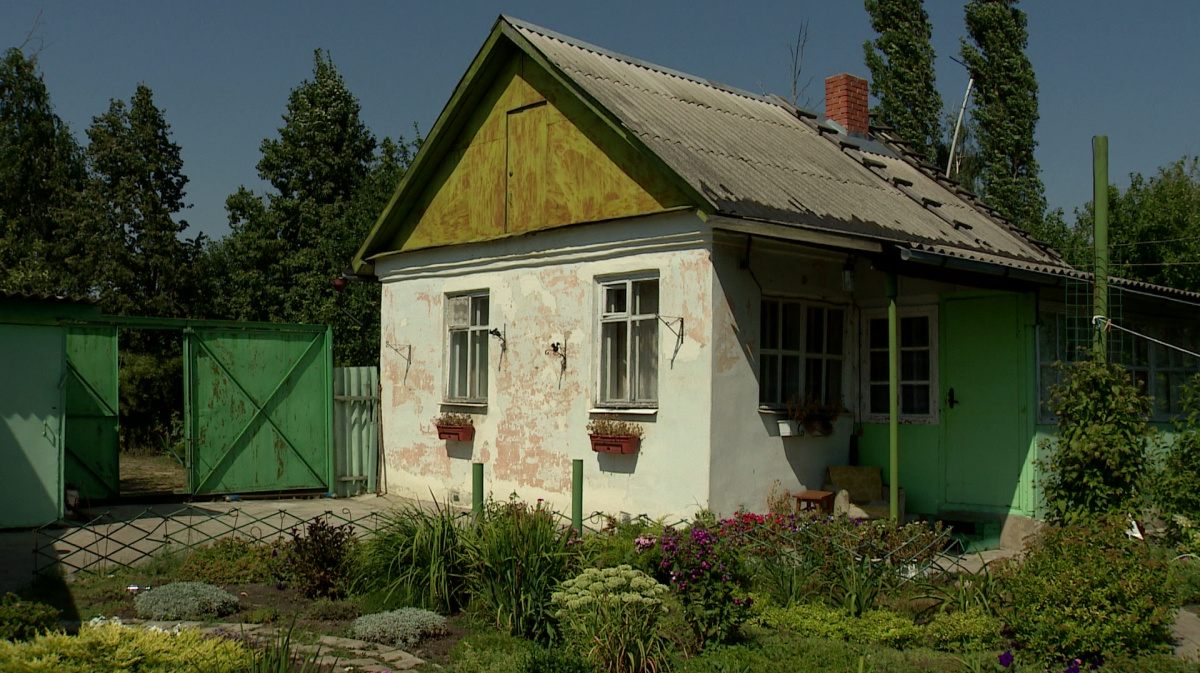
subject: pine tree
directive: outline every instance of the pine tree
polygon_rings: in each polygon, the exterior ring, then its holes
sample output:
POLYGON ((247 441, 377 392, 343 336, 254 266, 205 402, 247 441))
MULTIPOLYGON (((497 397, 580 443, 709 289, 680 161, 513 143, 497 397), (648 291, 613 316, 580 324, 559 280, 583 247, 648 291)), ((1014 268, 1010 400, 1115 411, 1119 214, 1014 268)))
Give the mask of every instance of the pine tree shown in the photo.
POLYGON ((893 128, 899 136, 931 161, 938 161, 942 144, 941 135, 942 99, 937 89, 933 65, 934 53, 931 43, 932 28, 922 0, 864 0, 866 10, 870 16, 872 28, 880 36, 863 44, 866 64, 871 74, 871 92, 878 97, 879 103, 874 112, 879 121, 893 128))
POLYGON ((85 179, 85 169, 81 150, 66 124, 54 113, 49 94, 34 60, 27 58, 19 48, 8 49, 0 63, 0 289, 39 293, 63 292, 81 296, 89 293, 89 282, 77 254, 85 239, 72 229, 79 221, 79 196, 85 179))
POLYGON ((981 197, 1010 220, 1039 237, 1050 237, 1044 226, 1046 202, 1035 155, 1034 129, 1039 118, 1037 96, 1038 91, 1034 70, 1025 52, 1028 40, 1026 14, 1016 7, 1017 0, 971 0, 965 7, 966 26, 970 41, 962 40, 961 54, 976 84, 975 105, 971 114, 976 126, 981 163, 980 169, 981 197))
POLYGON ((154 104, 152 89, 140 83, 128 105, 122 100, 111 100, 108 112, 96 117, 87 132, 90 141, 87 151, 90 174, 88 193, 98 229, 96 261, 101 273, 100 297, 110 313, 162 316, 185 316, 188 312, 184 275, 189 262, 188 245, 178 237, 189 225, 177 217, 186 208, 185 189, 188 180, 182 171, 181 147, 174 142, 163 112, 154 104))

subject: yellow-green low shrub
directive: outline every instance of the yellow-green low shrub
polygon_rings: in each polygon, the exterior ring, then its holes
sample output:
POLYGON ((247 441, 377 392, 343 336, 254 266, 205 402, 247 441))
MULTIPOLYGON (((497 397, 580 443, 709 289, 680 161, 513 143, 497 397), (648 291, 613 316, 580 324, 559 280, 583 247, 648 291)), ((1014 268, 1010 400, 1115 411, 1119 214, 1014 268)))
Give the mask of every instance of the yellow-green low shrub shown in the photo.
POLYGON ((1003 622, 998 618, 988 614, 978 607, 959 612, 937 613, 926 626, 926 643, 933 649, 956 652, 970 652, 998 649, 1002 643, 1003 622))
POLYGON ((253 664, 253 654, 242 644, 223 639, 202 637, 195 629, 185 629, 178 632, 128 627, 114 621, 93 620, 95 624, 84 624, 77 636, 55 633, 42 634, 29 641, 18 643, 0 640, 0 670, 10 673, 110 673, 135 671, 139 673, 173 673, 178 670, 199 673, 235 673, 249 669, 253 664))

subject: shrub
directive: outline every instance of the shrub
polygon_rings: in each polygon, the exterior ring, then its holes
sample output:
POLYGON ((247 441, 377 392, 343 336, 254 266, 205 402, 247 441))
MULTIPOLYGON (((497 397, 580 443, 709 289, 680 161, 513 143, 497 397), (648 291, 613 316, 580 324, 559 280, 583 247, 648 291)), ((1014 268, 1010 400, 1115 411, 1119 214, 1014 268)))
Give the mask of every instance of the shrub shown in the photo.
POLYGON ((899 649, 907 648, 923 640, 925 635, 924 631, 909 618, 888 610, 870 610, 862 614, 855 623, 850 634, 850 641, 862 644, 876 643, 899 649))
POLYGON ((943 612, 936 614, 926 627, 925 633, 928 646, 934 649, 958 652, 968 652, 994 650, 1000 646, 1002 641, 1003 621, 980 608, 973 608, 965 611, 953 612, 943 612))
POLYGON ((175 671, 204 671, 208 673, 239 673, 250 669, 254 662, 253 653, 241 643, 222 638, 204 638, 194 629, 171 631, 126 627, 115 621, 93 620, 93 624, 83 624, 77 637, 56 633, 39 635, 27 643, 0 642, 0 671, 53 671, 57 673, 110 673, 136 671, 147 673, 167 673, 175 671))
POLYGON ((0 640, 22 641, 27 640, 43 632, 59 630, 60 612, 55 608, 35 602, 22 601, 15 594, 7 593, 0 601, 0 640))
POLYGON ((611 673, 631 673, 662 670, 666 663, 665 645, 657 632, 658 621, 664 610, 662 598, 669 589, 627 564, 615 568, 589 569, 562 584, 552 597, 565 639, 602 670, 611 673))
POLYGON ((1189 557, 1184 557, 1174 561, 1170 565, 1174 578, 1173 583, 1177 588, 1177 596, 1176 605, 1190 605, 1200 603, 1200 559, 1189 557))
POLYGON ((264 624, 276 621, 280 615, 278 609, 271 607, 260 607, 243 614, 240 618, 242 622, 253 624, 264 624))
POLYGON ((1152 491, 1152 498, 1167 526, 1168 539, 1183 553, 1200 553, 1200 375, 1196 375, 1183 390, 1182 404, 1187 413, 1174 422, 1174 437, 1155 475, 1152 491))
POLYGON ((166 584, 138 594, 135 599, 135 606, 139 617, 156 621, 206 619, 224 616, 237 611, 239 602, 237 597, 213 585, 203 583, 186 581, 166 584))
POLYGON ((612 567, 627 564, 651 576, 665 580, 666 576, 661 567, 661 547, 657 544, 665 525, 660 521, 650 521, 642 518, 636 519, 628 523, 621 523, 609 518, 601 532, 583 537, 583 553, 588 564, 599 568, 612 567))
POLYGON ((712 533, 707 525, 698 521, 687 531, 665 528, 659 542, 663 557, 661 564, 669 573, 669 581, 679 597, 685 617, 700 647, 729 640, 749 615, 749 608, 752 602, 746 591, 749 577, 734 539, 712 533))
POLYGON ((521 673, 596 673, 596 669, 590 661, 573 652, 559 648, 550 648, 536 647, 529 652, 520 669, 521 673))
POLYGON ((1123 653, 1149 652, 1164 649, 1170 641, 1174 612, 1174 591, 1165 562, 1154 558, 1145 544, 1125 537, 1126 522, 1120 517, 1104 517, 1088 524, 1046 529, 1030 546, 1023 562, 1001 571, 1001 578, 1013 596, 1012 615, 1008 623, 1025 650, 1042 654, 1051 663, 1078 657, 1086 661, 1106 660, 1123 653))
POLYGON ((343 621, 355 619, 362 614, 360 601, 351 599, 332 600, 325 598, 314 601, 310 606, 307 612, 312 619, 323 621, 343 621))
POLYGON ((383 603, 396 601, 403 605, 413 605, 448 614, 455 613, 465 606, 469 597, 466 582, 468 572, 467 537, 471 532, 463 523, 463 518, 447 505, 436 505, 432 513, 415 502, 384 516, 383 523, 372 540, 365 544, 361 569, 355 584, 358 591, 365 593, 380 591, 384 593, 383 603))
POLYGON ((291 530, 292 539, 287 554, 289 574, 302 594, 309 598, 329 597, 334 598, 343 595, 349 583, 353 560, 354 533, 351 525, 332 526, 320 517, 315 517, 308 525, 303 536, 296 527, 291 530))
POLYGON ((849 614, 843 610, 816 603, 794 605, 786 608, 776 607, 765 607, 755 619, 756 623, 775 629, 786 629, 801 637, 845 641, 863 644, 880 644, 900 648, 911 646, 924 640, 924 631, 907 617, 885 610, 871 610, 858 617, 849 614))
POLYGON ((471 635, 458 642, 449 652, 449 657, 452 664, 451 669, 455 673, 524 673, 529 660, 529 655, 534 646, 528 641, 508 634, 491 631, 471 635))
POLYGON ((511 634, 541 640, 551 638, 555 633, 550 597, 560 581, 565 580, 578 565, 578 554, 572 549, 577 541, 572 531, 558 526, 552 511, 541 502, 532 507, 514 499, 504 503, 489 503, 478 521, 468 547, 470 570, 468 574, 468 585, 472 596, 482 611, 494 620, 497 627, 511 634))
POLYGON ((256 544, 239 537, 226 537, 196 550, 183 561, 178 571, 181 579, 218 584, 238 584, 264 582, 274 579, 279 572, 278 565, 279 547, 275 545, 256 544))
POLYGON ((1088 360, 1075 363, 1068 367, 1065 380, 1051 388, 1051 407, 1059 421, 1057 438, 1048 441, 1050 453, 1039 465, 1045 471, 1044 488, 1048 519, 1071 524, 1107 513, 1124 513, 1139 510, 1146 454, 1151 435, 1147 420, 1151 407, 1150 402, 1123 367, 1088 360))
POLYGON ((428 637, 447 633, 447 623, 445 618, 433 612, 419 608, 402 608, 398 610, 361 616, 354 622, 353 631, 356 638, 363 640, 391 645, 404 649, 409 648, 428 637))

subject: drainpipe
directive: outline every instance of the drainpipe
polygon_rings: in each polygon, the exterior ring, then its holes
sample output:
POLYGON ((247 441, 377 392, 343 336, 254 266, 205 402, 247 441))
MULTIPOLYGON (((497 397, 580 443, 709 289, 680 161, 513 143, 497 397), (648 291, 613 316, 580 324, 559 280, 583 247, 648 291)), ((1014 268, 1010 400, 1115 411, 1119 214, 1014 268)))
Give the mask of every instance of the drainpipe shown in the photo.
POLYGON ((889 436, 890 474, 889 513, 892 520, 898 522, 899 516, 899 483, 898 434, 899 406, 899 386, 898 365, 899 357, 897 304, 898 280, 896 273, 888 273, 886 277, 886 292, 888 300, 888 327, 889 339, 888 343, 889 365, 889 436))
POLYGON ((1093 136, 1094 186, 1094 230, 1095 260, 1094 321, 1095 329, 1093 345, 1099 362, 1106 362, 1108 353, 1107 334, 1103 321, 1108 319, 1108 279, 1109 273, 1108 234, 1108 136, 1093 136))

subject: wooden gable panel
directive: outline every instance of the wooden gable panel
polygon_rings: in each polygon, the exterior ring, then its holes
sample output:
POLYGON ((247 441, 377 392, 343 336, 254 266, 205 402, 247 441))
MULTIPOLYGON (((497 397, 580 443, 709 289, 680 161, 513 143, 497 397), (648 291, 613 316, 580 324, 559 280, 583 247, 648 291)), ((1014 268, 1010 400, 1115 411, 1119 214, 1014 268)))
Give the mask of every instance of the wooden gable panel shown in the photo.
POLYGON ((435 170, 389 247, 402 251, 478 241, 580 223, 649 214, 691 203, 666 177, 649 166, 635 150, 551 76, 523 54, 517 54, 499 72, 435 170))

